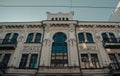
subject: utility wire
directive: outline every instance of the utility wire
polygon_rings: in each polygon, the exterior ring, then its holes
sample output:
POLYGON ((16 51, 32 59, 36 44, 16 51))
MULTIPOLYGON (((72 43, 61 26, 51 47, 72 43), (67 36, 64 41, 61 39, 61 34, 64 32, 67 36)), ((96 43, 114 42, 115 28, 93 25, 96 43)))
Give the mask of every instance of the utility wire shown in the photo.
POLYGON ((68 6, 61 6, 55 5, 57 6, 53 5, 54 6, 50 5, 0 5, 0 7, 61 7, 74 8, 104 8, 111 9, 115 9, 117 7, 103 7, 91 6, 70 6, 72 5, 68 6))

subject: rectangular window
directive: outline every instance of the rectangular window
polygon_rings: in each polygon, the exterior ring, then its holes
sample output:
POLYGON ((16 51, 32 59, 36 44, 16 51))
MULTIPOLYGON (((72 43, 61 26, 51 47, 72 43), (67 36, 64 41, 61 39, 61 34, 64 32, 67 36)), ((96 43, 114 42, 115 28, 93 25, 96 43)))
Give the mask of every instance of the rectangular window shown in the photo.
POLYGON ((100 66, 97 54, 91 54, 91 61, 93 65, 94 68, 100 68, 100 66))
POLYGON ((31 57, 30 61, 29 68, 36 68, 37 64, 37 60, 38 56, 37 54, 32 54, 31 57))
POLYGON ((100 66, 97 54, 89 54, 91 55, 87 54, 81 54, 82 67, 83 68, 100 68, 100 66))
POLYGON ((81 60, 83 65, 82 68, 89 68, 89 61, 88 54, 81 54, 81 60))
POLYGON ((20 63, 19 68, 26 68, 26 66, 28 58, 28 54, 22 54, 22 57, 20 63))
POLYGON ((4 58, 3 56, 2 65, 3 63, 6 67, 7 66, 10 58, 11 54, 5 54, 4 58))

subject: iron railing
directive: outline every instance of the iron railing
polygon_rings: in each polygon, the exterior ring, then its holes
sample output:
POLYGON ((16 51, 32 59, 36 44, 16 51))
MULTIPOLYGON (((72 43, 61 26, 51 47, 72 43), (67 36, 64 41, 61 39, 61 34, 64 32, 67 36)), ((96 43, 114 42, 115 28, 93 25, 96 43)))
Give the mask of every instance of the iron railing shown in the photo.
POLYGON ((120 43, 120 38, 104 38, 103 41, 103 43, 120 43))
POLYGON ((120 63, 110 63, 109 66, 110 72, 120 71, 120 63))
POLYGON ((103 43, 103 47, 106 48, 120 48, 120 38, 106 38, 102 41, 103 43))
POLYGON ((17 40, 15 39, 7 39, 9 40, 4 39, 0 39, 0 49, 6 49, 4 50, 9 49, 15 49, 17 45, 17 40))

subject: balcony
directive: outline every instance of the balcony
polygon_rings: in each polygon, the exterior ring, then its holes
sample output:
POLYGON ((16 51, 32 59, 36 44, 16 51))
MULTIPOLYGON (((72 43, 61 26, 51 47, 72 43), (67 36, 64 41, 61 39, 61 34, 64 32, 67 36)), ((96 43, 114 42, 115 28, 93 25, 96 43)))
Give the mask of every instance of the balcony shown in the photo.
POLYGON ((104 48, 117 48, 115 49, 120 48, 120 38, 107 38, 102 41, 103 43, 104 48))
POLYGON ((0 50, 15 50, 15 49, 17 45, 17 41, 12 39, 7 40, 1 39, 0 40, 0 50))

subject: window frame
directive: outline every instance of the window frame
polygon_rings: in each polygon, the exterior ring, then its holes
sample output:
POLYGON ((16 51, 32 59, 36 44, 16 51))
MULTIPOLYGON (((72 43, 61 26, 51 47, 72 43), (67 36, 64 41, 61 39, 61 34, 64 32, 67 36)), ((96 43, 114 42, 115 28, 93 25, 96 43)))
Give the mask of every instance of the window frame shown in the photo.
POLYGON ((78 41, 79 43, 94 43, 94 39, 92 33, 89 32, 80 32, 78 33, 78 41), (82 37, 80 37, 80 33, 82 37), (88 34, 90 38, 88 38, 88 34), (81 40, 81 39, 83 39, 81 40), (90 39, 91 38, 91 39, 90 39))

